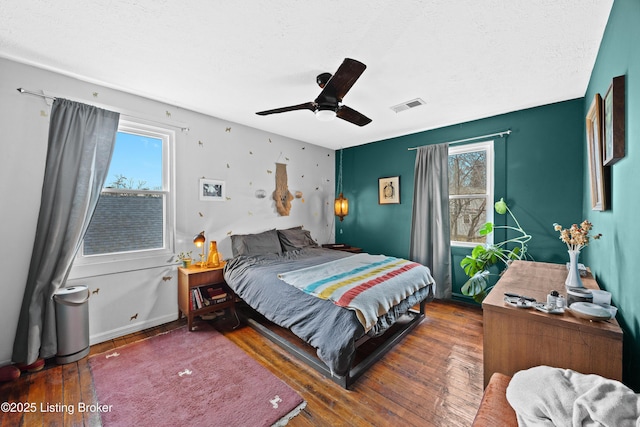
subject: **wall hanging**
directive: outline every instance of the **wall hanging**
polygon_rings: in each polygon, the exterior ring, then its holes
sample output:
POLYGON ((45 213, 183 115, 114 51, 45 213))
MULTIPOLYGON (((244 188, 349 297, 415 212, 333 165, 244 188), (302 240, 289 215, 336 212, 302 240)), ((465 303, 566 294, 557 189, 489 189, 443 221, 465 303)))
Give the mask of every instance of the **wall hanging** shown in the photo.
POLYGON ((393 177, 389 177, 379 178, 379 204, 400 204, 400 176, 395 176, 393 177))
POLYGON ((608 166, 612 165, 625 156, 625 75, 614 77, 603 101, 604 131, 603 165, 608 166))
POLYGON ((603 134, 601 107, 602 102, 599 94, 596 94, 586 117, 586 124, 587 146, 589 165, 589 170, 591 194, 591 202, 593 210, 602 211, 606 209, 606 202, 603 165, 602 160, 602 132, 603 134))
POLYGON ((226 186, 224 181, 202 178, 199 182, 199 197, 201 201, 224 201, 226 194, 226 186))
POLYGON ((276 203, 276 209, 281 216, 288 216, 291 208, 291 202, 294 197, 288 190, 287 177, 286 164, 276 163, 276 188, 272 195, 276 203))

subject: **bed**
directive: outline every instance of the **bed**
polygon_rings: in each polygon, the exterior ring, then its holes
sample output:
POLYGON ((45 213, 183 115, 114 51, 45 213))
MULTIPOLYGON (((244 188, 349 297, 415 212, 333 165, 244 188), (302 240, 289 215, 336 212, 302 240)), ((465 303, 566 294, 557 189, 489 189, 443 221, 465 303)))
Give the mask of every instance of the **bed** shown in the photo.
POLYGON ((245 322, 343 387, 348 388, 362 373, 415 327, 424 315, 424 304, 433 298, 435 284, 428 268, 416 263, 382 255, 355 254, 318 247, 308 231, 297 227, 285 230, 269 230, 263 233, 231 236, 233 256, 225 265, 224 274, 226 283, 250 308, 278 326, 289 330, 300 339, 316 349, 317 358, 313 357, 257 320, 258 316, 246 316, 245 322), (390 334, 383 344, 360 363, 354 364, 357 345, 369 338, 381 336, 390 334), (368 289, 387 289, 402 287, 383 303, 376 301, 372 310, 363 305, 373 292, 368 289), (344 281, 352 282, 350 303, 344 304, 345 294, 318 297, 317 292, 326 293, 327 289, 341 288, 344 281), (357 270, 357 278, 367 277, 374 268, 377 275, 375 279, 354 282, 354 276, 344 276, 357 270), (354 288, 367 291, 353 297, 354 288), (363 265, 372 260, 374 265, 363 265), (378 311, 373 320, 371 313, 378 311), (412 310, 419 305, 420 311, 412 310), (324 289, 317 288, 321 282, 324 289))

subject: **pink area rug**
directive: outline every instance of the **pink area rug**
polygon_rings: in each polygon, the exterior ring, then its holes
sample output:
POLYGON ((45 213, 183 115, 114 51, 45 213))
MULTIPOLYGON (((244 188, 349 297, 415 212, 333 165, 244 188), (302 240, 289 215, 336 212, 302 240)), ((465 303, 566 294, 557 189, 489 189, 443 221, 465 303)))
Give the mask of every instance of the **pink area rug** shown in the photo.
POLYGON ((167 426, 171 425, 212 426, 260 426, 283 425, 302 410, 306 404, 302 398, 285 383, 272 374, 212 327, 200 324, 199 329, 192 332, 182 328, 93 356, 89 360, 103 426, 167 426))

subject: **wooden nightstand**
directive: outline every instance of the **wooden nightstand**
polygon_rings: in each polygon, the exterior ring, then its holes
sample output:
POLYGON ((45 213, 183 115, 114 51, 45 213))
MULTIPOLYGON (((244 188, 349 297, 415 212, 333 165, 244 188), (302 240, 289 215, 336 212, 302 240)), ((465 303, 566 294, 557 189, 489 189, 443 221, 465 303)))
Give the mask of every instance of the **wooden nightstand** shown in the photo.
POLYGON ((188 268, 178 267, 178 294, 179 318, 186 315, 188 322, 188 330, 191 331, 194 317, 211 313, 228 308, 234 316, 238 317, 235 311, 235 295, 224 281, 223 270, 225 263, 221 262, 220 266, 216 267, 201 267, 193 266, 188 268), (217 297, 216 295, 221 289, 226 295, 226 297, 217 297))
POLYGON ((322 247, 328 249, 338 250, 347 252, 356 253, 361 253, 362 249, 357 247, 353 247, 345 244, 323 244, 322 247))

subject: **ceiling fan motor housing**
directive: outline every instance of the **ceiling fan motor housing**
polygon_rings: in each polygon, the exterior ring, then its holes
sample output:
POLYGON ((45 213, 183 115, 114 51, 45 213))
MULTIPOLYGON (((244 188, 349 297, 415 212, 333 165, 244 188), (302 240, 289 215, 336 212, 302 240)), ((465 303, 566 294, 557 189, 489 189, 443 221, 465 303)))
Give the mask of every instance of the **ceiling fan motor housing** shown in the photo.
POLYGON ((332 76, 332 74, 327 72, 323 73, 318 75, 316 81, 320 88, 324 88, 324 87, 329 80, 332 76))

